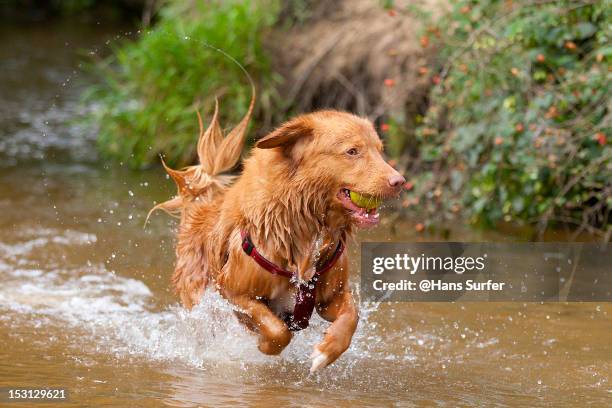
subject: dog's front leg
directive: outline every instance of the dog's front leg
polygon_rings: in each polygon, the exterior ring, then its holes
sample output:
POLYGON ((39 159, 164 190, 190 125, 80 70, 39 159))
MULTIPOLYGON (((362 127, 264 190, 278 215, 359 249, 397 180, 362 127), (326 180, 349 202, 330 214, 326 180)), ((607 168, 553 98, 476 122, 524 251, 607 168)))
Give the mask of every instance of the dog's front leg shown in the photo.
POLYGON ((349 288, 345 286, 338 291, 334 295, 326 304, 321 304, 317 305, 317 310, 320 316, 332 323, 326 331, 323 341, 316 345, 311 356, 312 364, 310 371, 313 372, 332 363, 349 347, 358 322, 358 311, 349 288))
POLYGON ((288 345, 292 338, 292 334, 289 330, 284 322, 280 319, 262 302, 244 295, 226 296, 226 298, 240 309, 238 312, 240 320, 250 329, 258 333, 258 348, 262 353, 270 355, 277 355, 288 345))

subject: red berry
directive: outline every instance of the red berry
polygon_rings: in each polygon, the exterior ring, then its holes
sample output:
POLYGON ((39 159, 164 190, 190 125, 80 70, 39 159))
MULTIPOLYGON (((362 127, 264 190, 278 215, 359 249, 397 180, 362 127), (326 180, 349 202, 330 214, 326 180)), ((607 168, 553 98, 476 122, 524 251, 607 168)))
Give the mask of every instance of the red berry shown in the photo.
POLYGON ((606 136, 603 132, 598 132, 596 135, 596 139, 599 144, 599 145, 603 146, 605 145, 607 141, 606 136))

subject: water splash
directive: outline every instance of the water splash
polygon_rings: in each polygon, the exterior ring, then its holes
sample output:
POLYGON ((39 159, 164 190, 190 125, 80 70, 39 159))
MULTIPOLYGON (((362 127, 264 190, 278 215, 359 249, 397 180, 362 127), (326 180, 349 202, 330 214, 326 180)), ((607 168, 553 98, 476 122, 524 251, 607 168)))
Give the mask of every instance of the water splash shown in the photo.
MULTIPOLYGON (((97 350, 124 356, 138 356, 159 361, 172 361, 204 369, 217 369, 222 366, 226 370, 269 369, 305 374, 309 365, 308 358, 313 346, 321 340, 328 323, 315 316, 309 328, 297 334, 287 349, 277 358, 265 356, 257 350, 255 336, 238 323, 231 305, 214 291, 208 291, 198 306, 189 311, 176 304, 160 307, 151 291, 143 281, 113 273, 105 263, 90 263, 69 268, 64 266, 52 267, 41 267, 30 258, 36 252, 45 251, 54 246, 62 246, 64 251, 75 247, 95 243, 98 239, 94 234, 69 230, 26 228, 18 234, 19 240, 10 244, 0 242, 0 278, 4 283, 0 289, 0 308, 22 317, 22 323, 41 322, 70 327, 75 334, 73 341, 84 343, 82 336, 91 339, 97 350)), ((348 376, 356 363, 376 356, 387 360, 397 358, 388 353, 383 356, 373 345, 379 344, 381 339, 374 323, 369 322, 369 316, 378 308, 377 304, 367 304, 362 308, 360 327, 352 347, 342 359, 340 374, 348 376)))

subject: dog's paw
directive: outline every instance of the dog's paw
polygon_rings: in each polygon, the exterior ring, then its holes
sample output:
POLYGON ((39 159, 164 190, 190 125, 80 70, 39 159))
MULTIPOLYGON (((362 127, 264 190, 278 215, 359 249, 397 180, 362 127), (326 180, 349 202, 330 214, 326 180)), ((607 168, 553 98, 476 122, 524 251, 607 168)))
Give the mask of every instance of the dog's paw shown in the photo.
POLYGON ((318 370, 327 366, 331 361, 330 356, 320 350, 319 350, 318 346, 315 346, 314 350, 310 357, 312 361, 312 365, 310 369, 310 373, 313 373, 318 370))
POLYGON ((332 335, 328 332, 323 341, 316 345, 313 352, 310 357, 312 361, 312 365, 310 371, 311 373, 327 366, 335 361, 350 345, 350 336, 336 336, 332 335))

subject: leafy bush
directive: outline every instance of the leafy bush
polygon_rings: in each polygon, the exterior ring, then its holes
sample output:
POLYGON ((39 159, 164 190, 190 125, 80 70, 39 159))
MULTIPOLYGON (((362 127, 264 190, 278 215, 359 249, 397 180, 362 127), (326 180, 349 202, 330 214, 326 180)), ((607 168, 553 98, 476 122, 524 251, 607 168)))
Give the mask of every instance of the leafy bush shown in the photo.
POLYGON ((462 0, 454 3, 452 11, 439 22, 433 31, 441 43, 441 70, 433 79, 430 105, 417 130, 416 142, 420 151, 416 166, 419 175, 413 181, 415 187, 403 203, 414 210, 425 210, 429 220, 450 219, 457 213, 467 213, 471 221, 490 225, 502 220, 537 223, 542 230, 552 223, 572 224, 610 238, 612 232, 610 216, 612 205, 612 148, 610 144, 610 60, 612 53, 610 42, 611 12, 610 1, 470 1, 462 0))
POLYGON ((170 2, 161 9, 159 23, 151 30, 144 32, 137 41, 124 43, 114 49, 112 56, 95 66, 104 83, 90 90, 85 100, 94 102, 95 110, 92 119, 99 128, 98 142, 102 152, 136 167, 141 167, 156 161, 158 153, 165 153, 169 162, 175 166, 189 164, 195 156, 195 142, 199 131, 195 111, 200 110, 205 118, 212 114, 215 96, 220 97, 221 124, 236 123, 247 109, 252 94, 244 73, 234 61, 206 45, 220 49, 240 62, 255 79, 263 90, 258 96, 258 102, 265 107, 270 104, 273 78, 261 45, 262 30, 274 23, 277 7, 274 1, 231 0, 227 1, 170 2))

